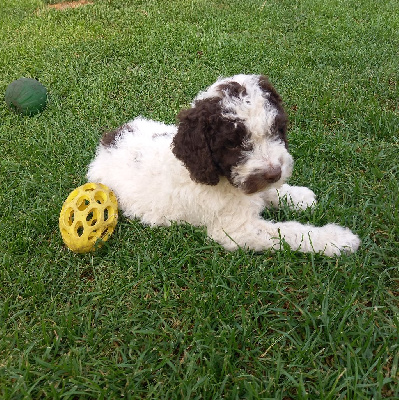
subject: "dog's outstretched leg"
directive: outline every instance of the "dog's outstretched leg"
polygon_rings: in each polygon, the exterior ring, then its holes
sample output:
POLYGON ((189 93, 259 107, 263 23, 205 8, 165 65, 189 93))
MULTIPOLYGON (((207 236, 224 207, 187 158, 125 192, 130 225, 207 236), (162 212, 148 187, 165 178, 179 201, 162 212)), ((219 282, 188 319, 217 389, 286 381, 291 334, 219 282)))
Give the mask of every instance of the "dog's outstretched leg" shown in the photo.
POLYGON ((279 250, 283 247, 283 240, 294 251, 321 253, 327 256, 335 256, 345 253, 351 253, 356 251, 361 242, 358 236, 354 234, 347 228, 334 224, 329 224, 321 227, 317 227, 310 225, 306 225, 296 222, 287 222, 275 223, 263 220, 256 220, 242 225, 240 230, 236 230, 231 234, 222 229, 213 229, 209 234, 212 238, 218 242, 228 250, 234 250, 240 247, 251 249, 257 251, 263 251, 268 249, 279 250))

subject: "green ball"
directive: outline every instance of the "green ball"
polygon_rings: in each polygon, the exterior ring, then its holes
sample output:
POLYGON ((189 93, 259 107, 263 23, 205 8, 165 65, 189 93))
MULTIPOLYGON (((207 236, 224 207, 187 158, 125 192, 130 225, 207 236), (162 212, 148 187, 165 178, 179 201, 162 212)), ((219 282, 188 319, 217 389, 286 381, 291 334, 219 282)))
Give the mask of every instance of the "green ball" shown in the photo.
POLYGON ((32 116, 44 110, 47 102, 47 89, 40 83, 37 80, 29 78, 21 78, 14 81, 8 85, 5 94, 5 100, 9 108, 15 112, 24 115, 32 116))

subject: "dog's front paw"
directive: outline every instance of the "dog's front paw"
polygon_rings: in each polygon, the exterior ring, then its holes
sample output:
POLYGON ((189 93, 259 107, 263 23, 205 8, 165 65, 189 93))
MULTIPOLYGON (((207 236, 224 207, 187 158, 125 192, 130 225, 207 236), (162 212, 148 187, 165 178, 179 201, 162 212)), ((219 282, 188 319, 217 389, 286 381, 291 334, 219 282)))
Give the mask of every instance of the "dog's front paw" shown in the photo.
POLYGON ((343 253, 353 253, 357 250, 361 243, 360 238, 356 235, 349 229, 335 224, 329 224, 319 229, 323 229, 323 238, 326 243, 323 249, 319 250, 327 256, 333 256, 340 255, 343 253))
POLYGON ((287 194, 287 199, 288 203, 292 208, 300 210, 304 210, 310 207, 314 207, 316 204, 316 196, 313 191, 306 187, 293 186, 287 194))

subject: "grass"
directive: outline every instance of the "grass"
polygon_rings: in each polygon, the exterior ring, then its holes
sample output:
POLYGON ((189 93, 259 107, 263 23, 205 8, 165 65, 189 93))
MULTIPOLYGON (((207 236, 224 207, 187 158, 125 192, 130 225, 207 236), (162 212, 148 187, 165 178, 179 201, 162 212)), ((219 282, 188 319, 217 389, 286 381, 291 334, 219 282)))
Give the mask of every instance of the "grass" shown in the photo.
POLYGON ((399 9, 397 2, 387 0, 265 1, 214 0, 138 1, 94 0, 92 4, 64 10, 47 7, 56 1, 11 0, 1 5, 0 58, 0 91, 20 76, 37 78, 50 90, 50 101, 44 113, 31 118, 11 114, 4 102, 0 104, 0 266, 0 398, 9 399, 229 398, 266 399, 390 399, 399 398, 399 333, 398 300, 399 291, 398 88, 399 9), (267 73, 281 94, 291 119, 290 147, 297 164, 291 183, 312 187, 320 200, 314 212, 264 211, 267 219, 309 221, 317 225, 334 222, 351 227, 364 241, 358 253, 337 259, 286 251, 262 254, 240 251, 230 254, 208 239, 204 230, 183 226, 151 229, 122 217, 111 240, 95 254, 75 255, 64 248, 58 229, 58 214, 69 191, 85 182, 85 173, 102 131, 119 125, 139 114, 173 124, 177 112, 218 76, 238 73, 267 73))

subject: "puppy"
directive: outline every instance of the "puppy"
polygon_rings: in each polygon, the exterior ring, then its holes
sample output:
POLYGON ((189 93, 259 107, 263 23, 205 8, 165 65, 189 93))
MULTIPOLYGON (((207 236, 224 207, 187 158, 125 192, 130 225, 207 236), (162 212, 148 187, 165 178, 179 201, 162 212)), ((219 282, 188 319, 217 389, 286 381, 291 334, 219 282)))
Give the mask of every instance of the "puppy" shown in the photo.
POLYGON ((112 189, 118 198, 120 207, 128 218, 138 218, 142 223, 154 226, 161 225, 168 226, 172 221, 206 227, 209 236, 228 250, 234 250, 240 247, 258 251, 281 249, 283 240, 291 249, 303 252, 321 252, 328 256, 339 255, 343 252, 355 252, 360 244, 359 238, 348 229, 334 224, 317 227, 296 222, 273 222, 265 220, 259 215, 265 207, 278 207, 280 198, 286 197, 288 205, 297 209, 303 209, 313 206, 316 202, 314 193, 306 187, 291 186, 285 183, 292 173, 293 159, 288 150, 287 135, 287 118, 280 96, 264 75, 237 75, 232 77, 220 79, 196 97, 190 108, 179 112, 179 125, 169 125, 139 117, 102 137, 95 157, 89 166, 87 177, 89 181, 103 183, 112 189))

